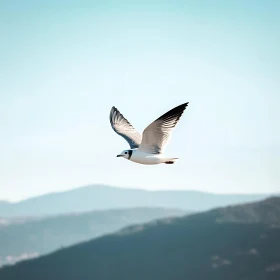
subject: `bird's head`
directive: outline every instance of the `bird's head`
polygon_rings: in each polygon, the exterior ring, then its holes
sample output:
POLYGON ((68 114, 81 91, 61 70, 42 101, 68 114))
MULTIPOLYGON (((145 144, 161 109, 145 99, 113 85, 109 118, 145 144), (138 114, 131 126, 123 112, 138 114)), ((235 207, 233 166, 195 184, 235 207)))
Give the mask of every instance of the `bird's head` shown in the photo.
POLYGON ((132 154, 132 150, 124 150, 122 153, 117 155, 117 157, 122 157, 127 159, 131 159, 130 158, 132 154))

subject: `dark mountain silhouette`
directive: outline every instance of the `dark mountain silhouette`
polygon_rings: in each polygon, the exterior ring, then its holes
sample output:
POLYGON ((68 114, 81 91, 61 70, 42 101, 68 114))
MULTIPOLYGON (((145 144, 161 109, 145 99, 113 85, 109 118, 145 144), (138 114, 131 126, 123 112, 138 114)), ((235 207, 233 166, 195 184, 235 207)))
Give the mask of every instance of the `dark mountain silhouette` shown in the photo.
POLYGON ((87 280, 107 280, 111 279, 118 280, 181 280, 185 279, 192 280, 275 280, 280 278, 280 197, 273 197, 260 202, 224 208, 215 209, 204 213, 200 213, 178 218, 168 218, 151 222, 147 224, 131 226, 112 234, 108 235, 61 250, 40 258, 22 262, 10 267, 5 267, 0 270, 0 280, 9 280, 25 279, 32 280, 59 280, 63 279, 72 280, 80 279, 87 280))
POLYGON ((254 195, 230 195, 205 193, 196 191, 150 191, 135 189, 129 189, 95 185, 96 186, 89 186, 58 193, 54 193, 32 198, 16 203, 0 203, 0 217, 7 217, 61 214, 64 213, 86 211, 107 209, 116 208, 149 207, 180 208, 193 211, 201 211, 208 210, 212 208, 247 202, 260 200, 265 198, 269 195, 262 194, 254 195))
POLYGON ((133 209, 124 209, 96 211, 87 213, 71 214, 59 216, 43 218, 25 219, 2 219, 2 227, 0 224, 0 265, 6 263, 13 263, 24 258, 32 257, 51 252, 64 246, 68 246, 74 244, 111 232, 118 230, 127 225, 147 222, 155 219, 186 214, 186 211, 173 209, 151 208, 135 208, 133 209))

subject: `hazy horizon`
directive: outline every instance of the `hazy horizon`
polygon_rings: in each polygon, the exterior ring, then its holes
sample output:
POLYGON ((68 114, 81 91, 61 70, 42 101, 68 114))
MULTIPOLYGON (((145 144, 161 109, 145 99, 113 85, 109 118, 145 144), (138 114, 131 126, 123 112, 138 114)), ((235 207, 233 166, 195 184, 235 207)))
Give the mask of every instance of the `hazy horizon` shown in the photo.
POLYGON ((0 147, 0 200, 14 201, 47 193, 61 191, 91 184, 101 184, 152 189, 186 189, 218 193, 280 193, 280 132, 279 127, 280 77, 280 1, 195 1, 145 1, 129 3, 125 1, 50 1, 38 4, 30 0, 16 1, 0 1, 0 31, 3 39, 0 48, 0 124, 1 128, 0 147), (116 106, 137 130, 141 131, 151 122, 168 110, 184 102, 190 103, 173 134, 166 153, 181 160, 175 165, 144 166, 117 158, 117 154, 128 147, 127 143, 112 130, 109 121, 109 113, 112 106, 116 106))
POLYGON ((112 185, 108 185, 95 183, 93 184, 80 186, 68 189, 54 191, 50 192, 42 193, 38 195, 33 195, 21 198, 22 199, 0 199, 0 202, 6 202, 15 203, 30 199, 36 198, 41 196, 62 193, 70 191, 75 191, 79 189, 90 187, 101 187, 108 188, 125 189, 139 191, 157 192, 164 191, 162 192, 169 191, 182 191, 199 192, 207 194, 220 195, 266 195, 271 196, 275 195, 279 196, 280 192, 271 193, 267 192, 257 192, 253 193, 249 192, 248 193, 244 192, 239 192, 241 193, 235 192, 230 193, 228 192, 214 192, 202 191, 194 189, 183 189, 185 188, 179 189, 162 189, 139 187, 120 186, 112 185))

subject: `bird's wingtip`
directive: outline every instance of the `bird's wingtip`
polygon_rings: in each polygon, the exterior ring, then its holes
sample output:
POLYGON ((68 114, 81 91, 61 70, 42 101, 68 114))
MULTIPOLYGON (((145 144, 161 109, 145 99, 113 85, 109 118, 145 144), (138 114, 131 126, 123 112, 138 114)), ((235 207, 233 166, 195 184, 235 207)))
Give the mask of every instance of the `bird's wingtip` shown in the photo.
POLYGON ((110 112, 111 114, 119 110, 114 106, 112 106, 110 112))
POLYGON ((115 111, 119 111, 118 110, 116 106, 112 106, 111 110, 115 111))

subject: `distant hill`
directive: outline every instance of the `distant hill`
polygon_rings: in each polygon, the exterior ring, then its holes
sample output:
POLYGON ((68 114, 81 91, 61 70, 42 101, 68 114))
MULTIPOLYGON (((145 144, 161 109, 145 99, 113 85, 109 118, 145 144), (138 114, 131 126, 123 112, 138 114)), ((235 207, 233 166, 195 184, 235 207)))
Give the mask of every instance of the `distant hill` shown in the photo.
POLYGON ((6 263, 13 263, 20 259, 41 255, 59 249, 64 246, 68 246, 79 242, 91 239, 98 236, 118 230, 123 227, 128 225, 147 222, 156 219, 166 217, 173 217, 187 214, 186 211, 173 209, 153 208, 136 208, 132 209, 125 209, 96 211, 87 213, 71 214, 52 217, 27 220, 21 219, 6 219, 6 223, 2 223, 0 226, 0 265, 6 263))
POLYGON ((54 193, 32 198, 16 203, 10 203, 4 202, 0 203, 0 217, 7 217, 43 215, 49 215, 85 211, 119 208, 145 207, 180 208, 195 211, 204 211, 216 207, 225 206, 234 204, 260 200, 265 198, 269 195, 227 195, 206 193, 195 191, 150 191, 135 189, 129 189, 95 185, 74 189, 69 191, 54 193))
POLYGON ((80 279, 87 280, 97 279, 102 280, 144 280, 206 280, 276 280, 280 279, 280 197, 275 197, 257 203, 217 209, 206 212, 178 218, 169 218, 151 222, 147 224, 128 227, 114 234, 108 235, 61 250, 40 258, 22 262, 12 267, 5 267, 0 270, 0 280, 16 280, 20 279, 37 280, 59 280, 63 279, 72 280, 80 279))

